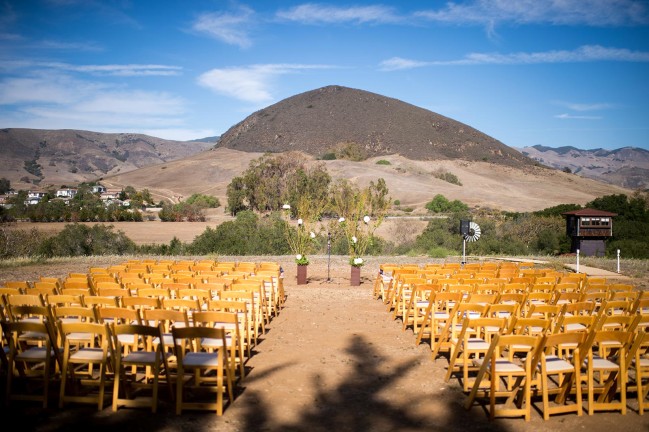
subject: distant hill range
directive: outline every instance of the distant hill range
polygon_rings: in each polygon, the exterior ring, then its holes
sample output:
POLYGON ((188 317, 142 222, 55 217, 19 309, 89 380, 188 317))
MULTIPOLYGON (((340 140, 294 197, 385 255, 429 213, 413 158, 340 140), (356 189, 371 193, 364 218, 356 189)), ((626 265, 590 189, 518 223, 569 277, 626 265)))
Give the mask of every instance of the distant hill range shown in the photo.
POLYGON ((28 189, 36 185, 47 186, 75 185, 82 182, 96 180, 105 176, 183 158, 206 150, 214 146, 214 142, 191 142, 166 140, 141 134, 125 133, 102 133, 79 130, 55 130, 15 129, 0 129, 0 176, 9 179, 14 189, 28 189))
POLYGON ((536 145, 531 147, 525 147, 520 150, 523 154, 549 167, 572 172, 583 177, 589 178, 635 190, 649 188, 649 151, 640 148, 630 147, 625 147, 614 150, 595 149, 589 150, 582 150, 570 146, 554 148, 536 145))

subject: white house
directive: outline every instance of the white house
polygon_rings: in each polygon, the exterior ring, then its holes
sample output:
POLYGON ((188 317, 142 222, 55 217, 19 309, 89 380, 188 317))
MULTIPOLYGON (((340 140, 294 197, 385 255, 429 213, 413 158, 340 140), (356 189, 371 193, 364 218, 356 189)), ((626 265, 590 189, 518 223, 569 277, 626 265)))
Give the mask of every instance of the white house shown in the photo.
POLYGON ((77 189, 67 188, 65 189, 60 189, 56 191, 56 197, 59 198, 73 198, 77 193, 77 189))

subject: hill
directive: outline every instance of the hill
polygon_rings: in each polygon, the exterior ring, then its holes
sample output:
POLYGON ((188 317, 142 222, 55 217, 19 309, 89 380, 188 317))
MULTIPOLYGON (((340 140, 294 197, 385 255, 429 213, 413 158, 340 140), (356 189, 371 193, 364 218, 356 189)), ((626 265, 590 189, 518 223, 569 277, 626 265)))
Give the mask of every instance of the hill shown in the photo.
POLYGON ((631 189, 645 189, 649 187, 649 151, 640 148, 630 147, 625 147, 610 151, 602 149, 582 150, 570 146, 554 148, 538 145, 519 149, 522 153, 544 165, 562 170, 567 170, 578 175, 631 189))
MULTIPOLYGON (((541 166, 531 166, 517 167, 485 162, 473 162, 462 160, 414 161, 398 155, 371 158, 361 162, 341 160, 319 161, 312 156, 301 153, 298 157, 304 157, 310 163, 324 163, 333 179, 347 178, 364 185, 379 178, 385 178, 392 200, 400 200, 399 208, 413 208, 412 215, 427 214, 423 206, 437 194, 441 194, 450 199, 459 199, 472 207, 500 209, 511 211, 534 211, 565 203, 584 204, 600 196, 632 192, 626 189, 541 166), (452 184, 435 177, 438 172, 453 173, 462 185, 452 184), (390 164, 377 164, 377 160, 384 160, 390 164)), ((248 168, 250 162, 264 154, 218 148, 179 160, 105 177, 102 183, 110 187, 120 187, 131 185, 138 189, 148 188, 155 197, 175 201, 189 197, 193 193, 202 193, 219 197, 222 204, 227 203, 226 189, 232 178, 239 175, 248 168)))
POLYGON ((51 186, 74 185, 86 181, 94 181, 107 175, 135 170, 144 167, 183 158, 211 148, 215 143, 171 141, 140 134, 122 133, 111 134, 77 130, 53 130, 19 129, 0 129, 0 176, 9 179, 14 189, 26 189, 51 186))
POLYGON ((328 86, 290 97, 254 113, 232 127, 221 136, 217 146, 241 151, 274 153, 298 150, 319 158, 341 144, 354 144, 368 157, 396 154, 412 160, 452 160, 483 161, 512 166, 533 165, 533 161, 497 140, 467 125, 435 113, 398 100, 366 91, 337 86, 328 86))

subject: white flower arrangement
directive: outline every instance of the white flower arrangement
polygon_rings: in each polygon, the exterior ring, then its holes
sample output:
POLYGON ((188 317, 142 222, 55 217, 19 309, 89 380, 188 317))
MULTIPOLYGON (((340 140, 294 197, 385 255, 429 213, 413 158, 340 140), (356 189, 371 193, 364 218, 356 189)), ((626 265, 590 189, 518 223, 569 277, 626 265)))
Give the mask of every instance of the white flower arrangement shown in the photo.
POLYGON ((363 265, 364 264, 364 260, 360 257, 354 257, 356 258, 352 258, 350 264, 355 267, 359 267, 363 265))
POLYGON ((296 264, 301 265, 308 265, 309 263, 309 261, 307 257, 301 254, 297 254, 295 260, 296 264))

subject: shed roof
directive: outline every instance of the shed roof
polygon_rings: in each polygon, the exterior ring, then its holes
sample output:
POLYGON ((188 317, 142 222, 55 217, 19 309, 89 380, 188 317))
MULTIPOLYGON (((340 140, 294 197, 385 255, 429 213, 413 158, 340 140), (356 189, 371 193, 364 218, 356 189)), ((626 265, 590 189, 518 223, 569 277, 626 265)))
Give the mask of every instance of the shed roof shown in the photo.
POLYGON ((585 209, 576 210, 562 213, 562 215, 567 216, 572 215, 582 217, 611 217, 616 216, 619 214, 601 210, 589 208, 583 208, 585 209))

